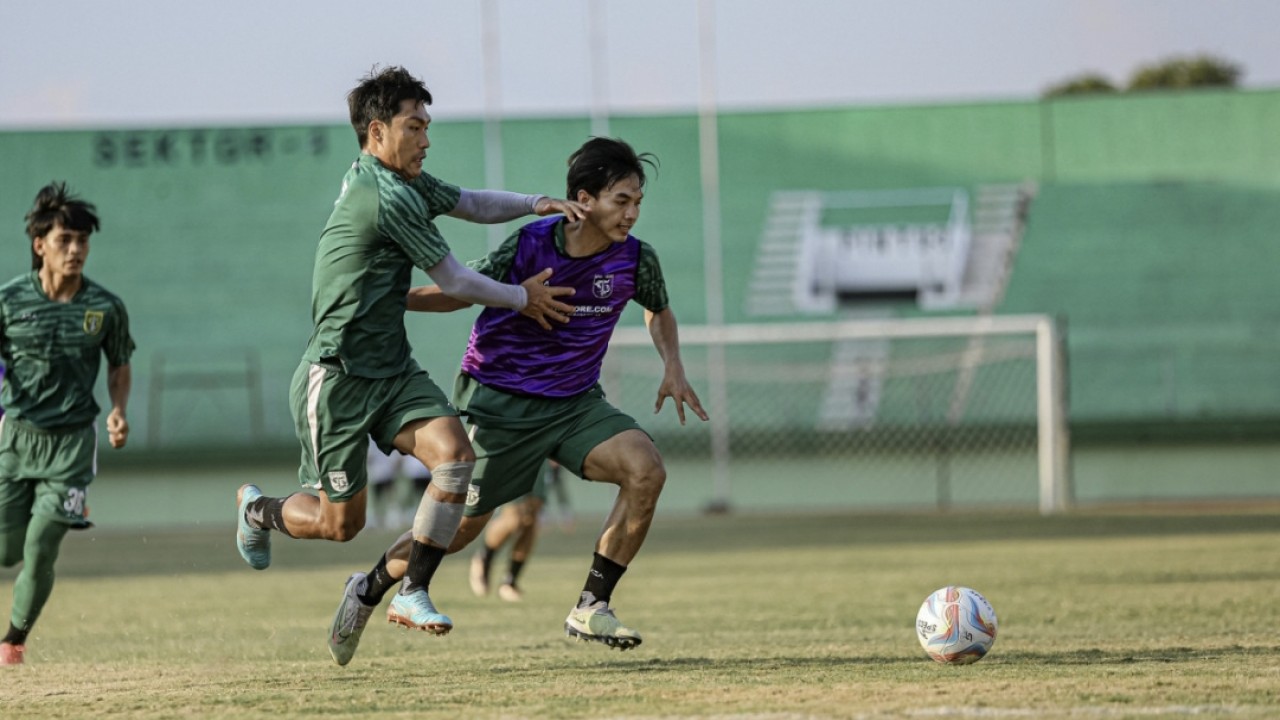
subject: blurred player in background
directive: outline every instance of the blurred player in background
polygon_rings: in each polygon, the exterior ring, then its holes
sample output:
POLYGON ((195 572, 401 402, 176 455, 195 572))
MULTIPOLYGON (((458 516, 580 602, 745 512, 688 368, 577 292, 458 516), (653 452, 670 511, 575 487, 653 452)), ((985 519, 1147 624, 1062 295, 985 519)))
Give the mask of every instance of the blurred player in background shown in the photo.
POLYGON ((547 461, 532 491, 520 499, 506 504, 498 511, 497 517, 486 526, 482 547, 473 555, 469 575, 469 583, 474 594, 482 597, 488 594, 490 587, 489 581, 493 559, 507 542, 512 541, 507 573, 497 589, 498 598, 510 602, 517 602, 523 599, 523 592, 516 583, 535 546, 542 515, 549 492, 555 487, 562 489, 561 468, 555 461, 547 461))
MULTIPOLYGON (((504 308, 545 329, 565 321, 571 308, 554 298, 572 290, 544 286, 552 271, 535 272, 515 285, 494 281, 458 263, 432 219, 445 214, 469 221, 497 223, 533 213, 580 215, 583 209, 576 203, 508 192, 463 190, 423 172, 431 118, 426 109, 433 99, 425 85, 399 66, 371 72, 348 95, 350 117, 362 152, 346 174, 319 243, 313 271, 312 315, 315 327, 291 388, 291 403, 301 450, 300 484, 317 492, 267 498, 256 486, 245 484, 237 492, 237 549, 251 567, 264 570, 270 563, 270 531, 297 538, 346 541, 356 536, 367 520, 366 456, 370 435, 384 453, 396 449, 413 456, 434 474, 413 524, 411 557, 404 586, 392 605, 392 617, 405 625, 443 634, 453 626, 450 619, 436 610, 427 593, 428 584, 458 526, 476 458, 453 405, 412 357, 403 321, 413 266, 420 267, 438 285, 477 304, 504 308)), ((364 578, 353 578, 347 591, 360 592, 364 578)))
POLYGON ((24 564, 14 583, 9 627, 0 645, 0 665, 22 664, 27 637, 52 591, 59 548, 67 530, 91 527, 85 498, 96 471, 98 405, 93 397, 102 357, 108 361, 107 388, 111 408, 105 422, 111 447, 124 448, 129 432, 126 410, 131 386, 130 358, 135 347, 123 301, 83 274, 90 247, 90 236, 100 227, 95 207, 71 194, 63 182, 41 188, 26 219, 32 251, 32 269, 0 287, 0 355, 7 370, 0 396, 5 412, 0 418, 0 565, 24 564))
POLYGON ((396 450, 386 454, 378 449, 376 442, 370 442, 367 461, 370 495, 369 512, 366 528, 386 527, 399 529, 410 524, 419 499, 430 484, 431 474, 419 461, 396 450), (398 486, 402 477, 409 481, 411 488, 410 496, 412 503, 406 504, 398 486))
MULTIPOLYGON (((664 367, 654 412, 670 397, 683 424, 686 403, 701 420, 708 418, 688 381, 681 361, 676 319, 669 305, 663 274, 653 248, 629 234, 638 219, 645 182, 644 165, 655 162, 620 140, 593 138, 569 157, 568 194, 587 209, 583 220, 555 216, 526 225, 475 266, 491 278, 521 277, 534 267, 554 267, 557 281, 574 286, 572 321, 550 333, 508 310, 486 309, 477 318, 455 387, 454 400, 468 418, 478 461, 466 503, 466 515, 448 551, 457 552, 479 535, 496 508, 531 492, 547 457, 584 479, 618 485, 618 493, 597 544, 586 582, 564 625, 568 635, 625 649, 640 645, 641 635, 618 620, 609 604, 613 591, 646 537, 667 472, 651 437, 630 417, 607 402, 598 381, 608 342, 627 302, 634 299, 645 309, 645 320, 664 367)), ((369 590, 357 597, 344 596, 337 616, 367 615, 404 571, 411 538, 406 534, 381 558, 368 575, 369 590)), ((408 298, 411 311, 450 311, 469 304, 449 296, 446 288, 416 287, 408 298)), ((359 633, 331 634, 330 644, 335 656, 352 657, 359 633)))

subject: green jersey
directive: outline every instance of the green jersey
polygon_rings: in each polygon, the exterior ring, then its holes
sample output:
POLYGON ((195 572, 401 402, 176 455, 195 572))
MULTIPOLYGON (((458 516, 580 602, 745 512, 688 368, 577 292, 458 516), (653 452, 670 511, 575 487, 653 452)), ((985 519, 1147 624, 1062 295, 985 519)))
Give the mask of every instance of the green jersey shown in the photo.
POLYGON ((348 375, 381 379, 399 374, 412 366, 411 351, 403 322, 413 266, 427 270, 445 258, 451 250, 432 220, 454 208, 460 198, 460 189, 424 173, 407 182, 370 155, 362 154, 344 177, 342 189, 320 238, 313 275, 312 312, 314 327, 304 358, 307 362, 337 361, 348 375))
POLYGON ((135 345, 130 335, 128 318, 124 304, 119 298, 85 277, 81 288, 70 302, 57 302, 48 298, 41 285, 38 272, 34 270, 0 286, 0 358, 6 368, 0 402, 7 416, 44 428, 81 426, 93 423, 100 410, 93 394, 102 355, 113 368, 128 365, 135 345))

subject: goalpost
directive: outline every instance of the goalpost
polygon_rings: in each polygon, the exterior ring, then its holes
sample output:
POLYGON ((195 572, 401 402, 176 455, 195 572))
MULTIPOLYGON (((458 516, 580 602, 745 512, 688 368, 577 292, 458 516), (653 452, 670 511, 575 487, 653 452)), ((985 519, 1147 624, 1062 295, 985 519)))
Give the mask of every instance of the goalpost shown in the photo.
POLYGON ((602 382, 611 401, 638 419, 657 441, 665 456, 704 465, 711 478, 707 510, 725 510, 736 504, 766 503, 779 482, 813 499, 813 505, 976 507, 1036 505, 1042 514, 1060 513, 1072 505, 1062 342, 1053 318, 1041 314, 681 327, 680 336, 685 371, 712 418, 705 424, 692 417, 684 428, 669 407, 657 416, 651 412, 663 369, 645 327, 618 328, 604 366, 602 382), (708 407, 708 398, 718 397, 723 407, 708 407))

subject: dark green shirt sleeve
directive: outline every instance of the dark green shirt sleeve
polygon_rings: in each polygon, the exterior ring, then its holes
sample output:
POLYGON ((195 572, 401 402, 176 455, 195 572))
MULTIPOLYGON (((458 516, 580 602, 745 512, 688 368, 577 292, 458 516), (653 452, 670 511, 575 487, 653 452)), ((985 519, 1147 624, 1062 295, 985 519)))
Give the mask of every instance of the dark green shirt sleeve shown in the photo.
POLYGON ((127 311, 123 303, 117 299, 113 305, 107 325, 107 332, 102 347, 103 352, 110 367, 121 367, 129 364, 131 356, 136 346, 130 334, 127 311))
POLYGON ((661 267, 655 250, 647 243, 640 241, 640 250, 636 278, 636 293, 634 298, 636 302, 646 309, 655 313, 660 312, 669 306, 669 300, 661 267))
MULTIPOLYGON (((468 266, 479 273, 500 282, 507 282, 507 277, 513 266, 518 246, 519 230, 510 236, 496 249, 484 257, 469 262, 468 266)), ((521 282, 525 278, 517 278, 516 283, 521 282)))
POLYGON ((447 213, 455 208, 460 198, 461 189, 457 186, 442 181, 424 171, 408 183, 426 201, 431 218, 447 213))

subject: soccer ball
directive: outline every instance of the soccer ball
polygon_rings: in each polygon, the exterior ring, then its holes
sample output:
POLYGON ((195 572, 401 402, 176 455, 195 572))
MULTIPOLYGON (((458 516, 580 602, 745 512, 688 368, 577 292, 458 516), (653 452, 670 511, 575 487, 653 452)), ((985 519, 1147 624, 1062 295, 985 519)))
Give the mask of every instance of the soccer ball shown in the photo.
POLYGON ((941 664, 970 664, 984 657, 993 645, 997 631, 997 619, 994 609, 981 594, 967 587, 949 586, 938 589, 927 597, 919 609, 916 622, 917 638, 928 656, 941 664))

